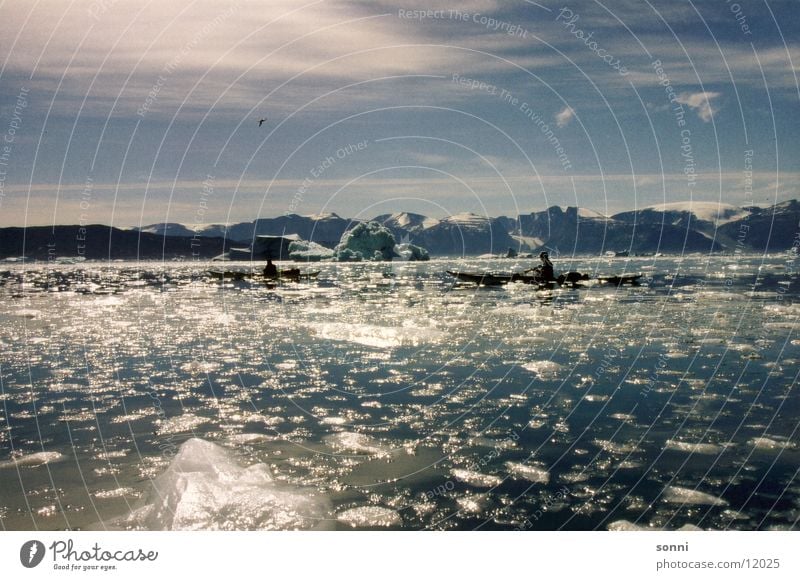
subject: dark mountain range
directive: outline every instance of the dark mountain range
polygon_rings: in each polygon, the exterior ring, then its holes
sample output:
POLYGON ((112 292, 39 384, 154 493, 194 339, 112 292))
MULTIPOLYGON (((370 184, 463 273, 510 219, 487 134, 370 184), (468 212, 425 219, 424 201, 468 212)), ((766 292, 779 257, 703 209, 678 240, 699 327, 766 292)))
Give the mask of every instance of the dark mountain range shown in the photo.
POLYGON ((243 222, 227 226, 218 224, 206 225, 195 230, 178 223, 154 224, 135 229, 146 232, 161 235, 185 237, 199 236, 224 237, 232 240, 237 244, 250 245, 255 235, 278 235, 297 234, 303 239, 313 241, 327 247, 333 247, 339 242, 344 232, 355 225, 358 221, 344 219, 333 213, 313 216, 302 216, 293 214, 272 218, 262 218, 249 222, 243 222))
POLYGON ((722 251, 724 247, 701 229, 690 228, 688 217, 685 224, 679 220, 666 221, 663 213, 646 210, 642 212, 629 212, 608 218, 574 207, 563 208, 554 206, 545 211, 519 217, 519 227, 521 235, 538 241, 539 245, 562 254, 601 254, 607 252, 628 252, 632 254, 653 253, 676 253, 722 251))
POLYGON ((796 200, 790 200, 768 208, 752 207, 746 209, 750 212, 747 218, 727 223, 720 227, 720 233, 729 240, 728 246, 734 249, 739 242, 746 249, 761 252, 774 252, 783 251, 793 248, 800 248, 800 203, 796 200))
MULTIPOLYGON (((610 252, 648 253, 741 252, 785 251, 800 244, 800 202, 792 200, 769 207, 740 207, 715 203, 693 202, 664 204, 620 213, 607 217, 583 208, 553 206, 545 210, 519 216, 494 218, 465 213, 438 219, 406 212, 380 215, 373 219, 392 231, 398 243, 407 242, 424 247, 434 256, 505 254, 509 248, 522 252, 534 252, 544 248, 561 255, 584 254, 594 255, 610 252)), ((330 248, 334 247, 345 232, 359 222, 330 214, 311 216, 289 215, 229 225, 209 225, 195 230, 178 223, 156 224, 133 230, 124 230, 102 226, 87 226, 82 242, 78 226, 67 226, 0 229, 0 258, 22 256, 45 259, 49 256, 72 257, 79 255, 94 259, 123 258, 160 259, 180 256, 209 258, 228 250, 230 246, 249 246, 256 235, 296 235, 330 248)))
POLYGON ((218 237, 188 237, 166 236, 132 230, 124 230, 103 225, 82 226, 48 226, 21 228, 0 228, 0 259, 23 256, 40 260, 83 257, 87 259, 170 259, 179 257, 205 259, 217 256, 227 249, 226 241, 218 237))

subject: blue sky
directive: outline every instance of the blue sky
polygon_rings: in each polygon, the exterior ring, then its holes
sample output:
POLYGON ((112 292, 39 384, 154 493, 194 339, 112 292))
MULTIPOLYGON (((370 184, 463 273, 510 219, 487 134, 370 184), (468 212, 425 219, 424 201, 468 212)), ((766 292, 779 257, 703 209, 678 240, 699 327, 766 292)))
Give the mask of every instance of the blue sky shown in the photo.
POLYGON ((796 1, 679 0, 396 2, 256 1, 114 1, 35 2, 11 0, 0 7, 0 226, 101 223, 125 226, 171 221, 194 224, 235 222, 285 214, 335 212, 346 217, 368 218, 408 210, 437 217, 468 211, 491 216, 525 214, 554 204, 584 206, 606 214, 654 204, 690 200, 763 205, 800 196, 800 88, 798 78, 800 18, 796 1))

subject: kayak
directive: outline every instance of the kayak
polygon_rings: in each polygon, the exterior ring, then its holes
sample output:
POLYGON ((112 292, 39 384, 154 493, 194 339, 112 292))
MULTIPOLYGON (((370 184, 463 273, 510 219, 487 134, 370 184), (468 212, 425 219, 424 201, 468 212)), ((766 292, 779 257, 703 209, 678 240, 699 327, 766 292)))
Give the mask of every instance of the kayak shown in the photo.
POLYGON ((233 271, 212 271, 214 270, 208 272, 211 277, 215 279, 222 280, 242 280, 253 276, 250 272, 233 271))
MULTIPOLYGON (((448 274, 462 281, 476 284, 482 286, 500 286, 515 282, 536 285, 541 289, 551 289, 557 286, 565 286, 571 288, 582 288, 581 282, 589 280, 589 275, 571 271, 561 275, 555 280, 544 280, 538 276, 524 273, 491 273, 447 271, 448 274)), ((641 274, 629 274, 627 275, 600 276, 595 279, 601 283, 615 285, 638 285, 641 274)))
POLYGON ((319 271, 307 272, 303 273, 298 269, 289 269, 285 270, 281 270, 277 279, 282 279, 290 281, 310 280, 315 278, 319 275, 319 271))
POLYGON ((606 284, 619 286, 624 285, 639 285, 639 279, 643 276, 640 274, 630 274, 626 275, 598 276, 597 280, 606 284))
POLYGON ((241 271, 216 271, 212 270, 208 272, 211 277, 218 280, 228 280, 239 281, 252 278, 261 278, 267 281, 279 281, 283 280, 296 282, 298 281, 316 279, 320 272, 318 271, 306 272, 302 272, 298 269, 290 269, 288 270, 282 270, 276 277, 264 277, 262 273, 247 272, 241 271))
POLYGON ((500 273, 486 273, 447 271, 448 274, 462 281, 484 286, 500 286, 515 282, 521 282, 527 284, 534 284, 543 287, 551 287, 557 282, 543 280, 537 276, 529 275, 522 273, 514 273, 510 274, 500 273))
POLYGON ((512 279, 513 275, 509 274, 478 273, 451 271, 447 271, 448 274, 464 282, 468 282, 486 286, 498 286, 508 284, 512 279))

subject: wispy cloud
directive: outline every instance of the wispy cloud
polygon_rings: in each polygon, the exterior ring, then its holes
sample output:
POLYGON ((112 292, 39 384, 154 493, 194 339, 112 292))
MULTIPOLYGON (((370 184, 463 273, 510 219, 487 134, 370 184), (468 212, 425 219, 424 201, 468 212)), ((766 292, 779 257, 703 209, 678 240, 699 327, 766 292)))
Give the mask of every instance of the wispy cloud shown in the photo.
POLYGON ((574 117, 574 110, 569 106, 567 106, 555 115, 555 120, 558 127, 560 128, 564 127, 570 123, 574 117))
POLYGON ((719 111, 719 106, 711 101, 721 96, 719 92, 707 92, 699 92, 691 93, 685 92, 678 95, 677 100, 679 103, 687 105, 691 109, 697 112, 700 119, 707 123, 713 119, 713 115, 719 111))

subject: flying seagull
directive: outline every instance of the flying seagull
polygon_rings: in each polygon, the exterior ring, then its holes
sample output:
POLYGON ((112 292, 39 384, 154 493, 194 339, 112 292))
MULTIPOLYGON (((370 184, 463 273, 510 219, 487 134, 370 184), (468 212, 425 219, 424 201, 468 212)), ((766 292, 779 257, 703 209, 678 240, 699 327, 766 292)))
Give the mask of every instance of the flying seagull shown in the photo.
POLYGON ((258 123, 259 127, 261 127, 263 123, 268 119, 264 118, 261 118, 258 123))

